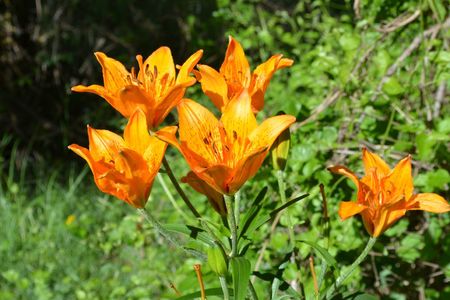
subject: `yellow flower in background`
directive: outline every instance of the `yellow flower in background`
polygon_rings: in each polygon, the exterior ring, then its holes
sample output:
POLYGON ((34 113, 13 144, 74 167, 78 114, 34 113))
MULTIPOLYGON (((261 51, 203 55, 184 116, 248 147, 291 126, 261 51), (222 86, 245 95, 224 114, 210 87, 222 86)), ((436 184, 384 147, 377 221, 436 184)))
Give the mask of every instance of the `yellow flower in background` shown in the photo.
MULTIPOLYGON (((130 118, 124 132, 124 138, 114 133, 107 130, 98 130, 88 126, 89 145, 89 149, 80 146, 75 144, 70 145, 69 148, 87 161, 93 174, 96 185, 103 192, 114 196, 126 202, 136 208, 143 208, 147 201, 155 177, 160 167, 167 145, 166 143, 148 133, 146 119, 144 114, 139 108, 130 118)), ((175 134, 177 127, 167 127, 159 130, 168 134, 175 134)))
POLYGON ((430 212, 441 213, 450 211, 450 206, 445 199, 438 195, 433 193, 426 193, 414 194, 413 180, 412 176, 411 159, 409 155, 403 159, 391 170, 389 166, 377 155, 372 153, 364 148, 362 158, 366 175, 360 179, 352 172, 344 166, 333 166, 328 169, 331 171, 346 176, 354 182, 358 189, 356 202, 340 202, 339 213, 340 217, 344 220, 357 214, 361 214, 365 227, 371 236, 377 237, 382 233, 409 210, 422 210, 430 212))
POLYGON ((196 81, 194 77, 188 76, 202 56, 203 51, 199 50, 187 59, 185 63, 181 66, 177 76, 171 52, 168 47, 161 47, 155 51, 144 61, 141 55, 136 56, 139 64, 139 73, 136 75, 133 68, 130 73, 120 62, 107 56, 101 52, 96 52, 95 55, 102 67, 104 86, 96 85, 85 86, 79 85, 72 88, 72 91, 79 92, 87 92, 96 94, 102 97, 112 106, 125 117, 129 118, 138 107, 145 113, 149 127, 154 128, 158 126, 183 97, 187 87, 192 86, 196 81))
POLYGON ((250 67, 242 47, 236 40, 229 36, 229 42, 224 61, 220 68, 219 72, 212 68, 206 65, 198 64, 198 71, 194 71, 197 79, 201 84, 203 92, 209 97, 216 107, 223 111, 227 104, 233 99, 239 97, 243 90, 247 89, 252 101, 252 108, 255 113, 263 109, 264 103, 264 95, 271 79, 273 75, 277 70, 291 66, 294 60, 283 58, 281 54, 274 55, 265 62, 259 66, 251 73, 250 67))
POLYGON ((76 219, 75 215, 71 214, 69 215, 68 215, 65 221, 65 224, 68 226, 70 226, 76 219))
MULTIPOLYGON (((213 189, 221 194, 233 195, 249 178, 253 177, 262 164, 272 144, 279 135, 295 121, 295 117, 288 115, 276 116, 265 120, 262 124, 258 125, 251 108, 251 99, 245 89, 239 97, 233 98, 225 109, 219 121, 210 111, 201 105, 189 99, 183 99, 177 107, 179 118, 179 142, 174 133, 162 132, 157 134, 158 137, 176 147, 183 155, 195 175, 206 183, 213 189)), ((190 183, 190 179, 185 180, 190 183)))

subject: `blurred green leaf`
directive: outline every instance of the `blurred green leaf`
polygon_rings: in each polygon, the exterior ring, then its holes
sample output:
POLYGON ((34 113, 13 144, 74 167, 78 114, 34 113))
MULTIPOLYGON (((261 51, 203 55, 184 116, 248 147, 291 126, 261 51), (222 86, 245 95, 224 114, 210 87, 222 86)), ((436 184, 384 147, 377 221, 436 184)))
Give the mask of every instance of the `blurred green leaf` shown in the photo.
POLYGON ((382 88, 383 91, 387 94, 391 96, 394 96, 402 94, 406 91, 405 90, 404 88, 395 77, 390 77, 384 84, 382 88))
POLYGON ((247 293, 247 289, 249 282, 251 271, 251 266, 250 261, 243 257, 233 257, 230 261, 231 266, 233 283, 235 299, 238 300, 245 300, 247 293))
POLYGON ((416 259, 420 257, 420 250, 424 248, 425 244, 421 235, 415 233, 411 233, 407 235, 402 240, 399 247, 395 250, 401 259, 409 263, 413 263, 416 259))
POLYGON ((354 50, 358 48, 360 44, 360 37, 354 34, 345 34, 339 38, 339 43, 343 49, 347 51, 354 50))
POLYGON ((320 246, 316 243, 312 241, 302 240, 298 240, 298 242, 305 243, 307 244, 317 251, 320 255, 327 263, 329 265, 335 267, 337 266, 337 263, 335 259, 330 255, 326 249, 320 246))

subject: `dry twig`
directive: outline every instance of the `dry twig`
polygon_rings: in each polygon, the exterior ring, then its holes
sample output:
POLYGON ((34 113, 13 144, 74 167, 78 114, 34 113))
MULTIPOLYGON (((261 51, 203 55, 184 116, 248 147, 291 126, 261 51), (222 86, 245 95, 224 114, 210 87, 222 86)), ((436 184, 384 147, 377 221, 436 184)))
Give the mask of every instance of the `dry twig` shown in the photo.
POLYGON ((440 30, 450 27, 450 18, 447 18, 444 23, 435 25, 423 32, 416 36, 412 42, 405 50, 389 68, 386 73, 382 78, 379 83, 374 94, 371 99, 371 101, 375 101, 379 94, 383 86, 388 80, 397 70, 404 60, 412 54, 420 45, 423 40, 428 37, 436 35, 440 30))
POLYGON ((377 30, 384 33, 387 33, 392 32, 412 22, 418 18, 420 16, 421 12, 420 10, 416 10, 413 14, 409 15, 403 14, 398 17, 391 22, 377 30))

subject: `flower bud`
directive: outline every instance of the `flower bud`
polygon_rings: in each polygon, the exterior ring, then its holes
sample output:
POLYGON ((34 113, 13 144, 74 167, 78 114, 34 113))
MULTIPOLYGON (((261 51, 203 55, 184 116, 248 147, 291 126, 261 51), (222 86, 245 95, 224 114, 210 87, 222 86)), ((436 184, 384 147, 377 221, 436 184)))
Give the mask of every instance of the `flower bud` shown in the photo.
POLYGON ((273 167, 276 170, 284 170, 286 166, 287 160, 288 155, 290 147, 290 133, 289 128, 287 128, 279 135, 275 141, 272 146, 271 155, 273 167))
POLYGON ((228 273, 227 267, 227 263, 225 259, 224 255, 222 251, 218 246, 215 246, 208 249, 207 254, 208 263, 210 267, 214 272, 220 276, 224 276, 228 273))

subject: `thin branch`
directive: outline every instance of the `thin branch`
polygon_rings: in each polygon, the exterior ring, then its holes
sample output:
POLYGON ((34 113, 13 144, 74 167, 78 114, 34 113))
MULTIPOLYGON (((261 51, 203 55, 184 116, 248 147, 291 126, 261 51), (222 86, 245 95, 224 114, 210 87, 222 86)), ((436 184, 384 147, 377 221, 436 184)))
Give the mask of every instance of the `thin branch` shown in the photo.
POLYGON ((436 92, 435 101, 433 109, 433 118, 438 118, 440 113, 441 105, 448 101, 445 101, 446 89, 446 81, 442 81, 438 88, 436 92))
POLYGON ((405 15, 405 14, 401 15, 386 25, 380 28, 378 31, 385 33, 393 32, 394 31, 401 27, 405 26, 410 23, 417 19, 420 16, 421 12, 420 10, 416 10, 413 14, 409 15, 405 15))
POLYGON ((447 18, 444 23, 435 25, 431 27, 422 33, 416 36, 412 42, 390 67, 380 81, 373 96, 372 95, 371 101, 375 101, 380 93, 383 86, 389 79, 397 70, 406 58, 410 56, 420 45, 423 40, 428 37, 432 36, 436 34, 441 30, 450 27, 450 18, 447 18))
POLYGON ((309 117, 301 122, 297 123, 292 126, 291 127, 291 131, 294 132, 295 131, 302 126, 315 120, 321 112, 322 112, 328 107, 338 100, 341 96, 343 94, 343 90, 336 90, 326 98, 320 105, 315 108, 309 117))
POLYGON ((355 0, 353 5, 353 9, 356 17, 358 19, 362 18, 361 17, 360 0, 355 0))

